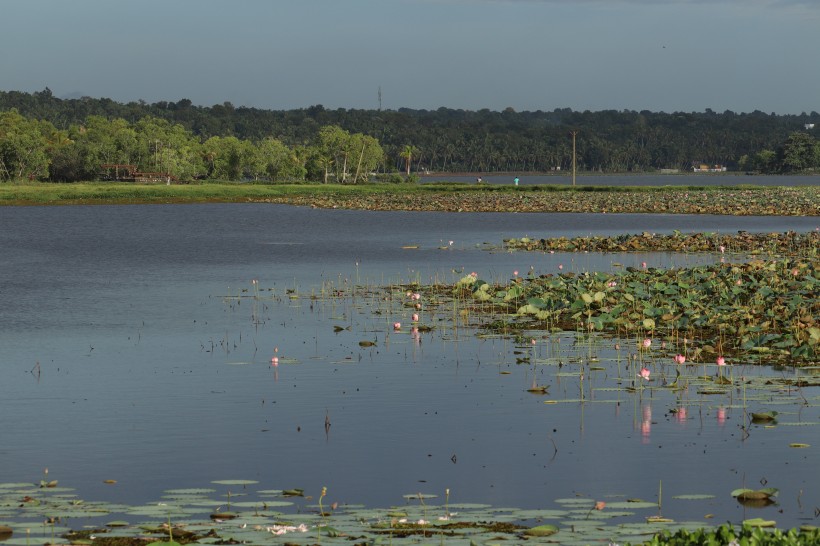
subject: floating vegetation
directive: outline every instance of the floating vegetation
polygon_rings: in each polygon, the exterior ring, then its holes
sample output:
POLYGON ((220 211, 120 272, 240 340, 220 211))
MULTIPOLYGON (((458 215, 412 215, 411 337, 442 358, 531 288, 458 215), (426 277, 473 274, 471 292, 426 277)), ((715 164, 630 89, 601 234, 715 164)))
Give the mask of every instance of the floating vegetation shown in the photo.
POLYGON ((663 531, 647 543, 653 546, 667 545, 690 546, 698 546, 706 544, 751 544, 773 546, 778 545, 801 546, 809 546, 817 543, 820 538, 820 532, 816 529, 789 530, 785 532, 777 530, 766 530, 765 527, 773 527, 775 522, 755 518, 745 521, 741 528, 726 524, 711 530, 704 529, 694 530, 681 529, 675 532, 663 531))
POLYGON ((518 188, 495 186, 479 188, 473 185, 448 186, 446 191, 440 186, 427 184, 407 191, 397 191, 393 187, 384 189, 369 187, 365 191, 352 189, 318 188, 309 195, 290 194, 250 200, 325 208, 338 208, 376 210, 438 211, 461 212, 514 212, 639 213, 745 215, 812 216, 820 215, 820 190, 817 186, 795 187, 731 187, 719 188, 657 187, 653 188, 529 186, 518 188))
MULTIPOLYGON (((701 523, 677 522, 661 516, 643 516, 643 522, 634 521, 638 511, 657 508, 657 504, 638 502, 607 503, 588 498, 557 499, 560 510, 522 510, 467 503, 436 505, 428 503, 438 495, 417 493, 405 495, 405 505, 385 508, 371 508, 333 503, 324 511, 320 500, 327 494, 325 488, 319 496, 319 505, 307 504, 308 497, 298 506, 282 501, 277 510, 259 509, 265 504, 261 499, 244 502, 228 518, 226 513, 211 512, 210 517, 195 519, 190 515, 198 512, 209 489, 169 490, 166 494, 184 497, 175 508, 162 504, 130 507, 65 499, 48 495, 34 485, 8 487, 0 484, 0 504, 8 521, 0 526, 0 540, 11 546, 69 543, 77 545, 120 546, 207 544, 351 544, 387 543, 413 544, 424 538, 433 539, 439 544, 488 543, 500 542, 515 543, 553 536, 562 544, 647 542, 666 544, 672 536, 702 536, 711 533, 729 536, 742 536, 754 527, 774 526, 774 522, 756 519, 746 520, 742 526, 723 525, 719 528, 700 530, 701 523), (110 519, 114 513, 144 514, 153 519, 137 523, 110 519), (96 514, 76 512, 74 507, 86 504, 97 506, 96 514), (70 520, 83 527, 75 530, 55 524, 70 520), (184 521, 172 522, 171 515, 180 512, 190 513, 184 521), (681 526, 675 535, 668 528, 672 524, 681 526), (28 497, 39 502, 20 502, 28 497), (44 514, 53 514, 43 522, 44 514)), ((816 529, 788 531, 789 536, 820 538, 816 529)), ((250 498, 267 497, 279 490, 247 491, 250 498)), ((223 480, 215 483, 249 486, 253 481, 223 480)))
POLYGON ((535 239, 528 237, 504 240, 504 247, 509 249, 533 251, 588 252, 707 252, 725 254, 735 253, 791 256, 816 256, 820 243, 820 232, 816 231, 801 233, 791 231, 783 233, 757 233, 739 232, 735 235, 699 232, 687 234, 676 231, 671 234, 642 233, 611 236, 589 236, 569 238, 564 237, 535 239))
MULTIPOLYGON (((600 272, 547 274, 515 279, 507 284, 492 284, 474 275, 468 275, 450 286, 427 286, 430 303, 445 306, 456 300, 467 311, 478 328, 511 334, 528 330, 551 332, 557 329, 581 332, 606 332, 617 337, 661 338, 691 363, 716 362, 721 368, 729 355, 747 362, 766 363, 785 362, 807 365, 817 362, 820 342, 820 260, 810 259, 753 260, 746 263, 705 265, 684 269, 628 268, 624 271, 609 273, 600 272)), ((807 385, 820 383, 807 378, 802 380, 807 385)), ((717 384, 730 384, 721 376, 717 384)))

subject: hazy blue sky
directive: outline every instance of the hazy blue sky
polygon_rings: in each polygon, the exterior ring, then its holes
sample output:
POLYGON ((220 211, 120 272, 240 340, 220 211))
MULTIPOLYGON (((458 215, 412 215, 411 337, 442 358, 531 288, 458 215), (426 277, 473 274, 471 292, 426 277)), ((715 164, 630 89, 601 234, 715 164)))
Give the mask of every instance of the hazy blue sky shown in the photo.
POLYGON ((117 101, 175 101, 185 98, 206 106, 224 102, 270 109, 289 109, 321 104, 328 108, 377 108, 380 87, 383 108, 435 108, 545 110, 568 107, 577 110, 723 111, 748 112, 755 110, 783 114, 820 111, 820 0, 132 0, 0 0, 0 90, 39 91, 48 86, 56 96, 107 97, 117 101))

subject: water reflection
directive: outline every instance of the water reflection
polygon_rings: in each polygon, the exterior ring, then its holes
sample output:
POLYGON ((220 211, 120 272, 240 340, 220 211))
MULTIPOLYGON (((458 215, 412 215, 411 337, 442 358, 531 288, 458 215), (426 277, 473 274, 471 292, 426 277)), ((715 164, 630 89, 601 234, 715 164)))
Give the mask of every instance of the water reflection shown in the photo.
POLYGON ((716 416, 718 425, 722 427, 726 423, 727 415, 727 408, 721 406, 717 408, 717 412, 716 416))
POLYGON ((652 410, 651 405, 645 403, 642 407, 641 428, 642 444, 650 444, 650 439, 652 424, 652 410))
MULTIPOLYGON (((147 503, 169 487, 203 487, 216 478, 254 478, 271 488, 302 487, 316 494, 324 485, 343 493, 347 501, 375 506, 394 506, 406 492, 452 490, 461 501, 538 508, 583 489, 594 495, 651 496, 650 480, 664 479, 664 491, 724 493, 740 486, 736 473, 726 472, 692 483, 718 457, 749 476, 764 472, 785 491, 801 487, 802 476, 820 475, 817 460, 797 458, 785 445, 800 427, 781 427, 753 435, 741 446, 738 429, 727 418, 729 398, 706 402, 693 394, 683 402, 664 383, 662 339, 641 353, 640 338, 612 340, 598 334, 528 332, 520 339, 488 333, 476 338, 471 316, 450 308, 439 310, 402 292, 394 299, 380 299, 374 287, 409 281, 450 282, 471 271, 507 282, 512 271, 587 271, 624 265, 685 266, 717 259, 713 256, 657 254, 588 255, 490 252, 482 246, 508 237, 658 231, 692 227, 721 230, 813 229, 817 219, 595 215, 380 213, 302 209, 261 205, 90 207, 4 209, 0 218, 0 342, 3 348, 1 482, 31 481, 48 466, 65 485, 81 487, 80 496, 106 499, 118 494, 147 503), (704 425, 704 438, 717 439, 707 455, 688 448, 692 430, 651 419, 677 407, 720 403, 716 417, 704 425), (643 442, 690 453, 671 476, 635 439, 637 429, 643 442), (602 452, 620 472, 593 472, 602 452), (100 482, 113 476, 124 486, 113 492, 100 482), (526 392, 534 380, 549 387, 544 394, 526 392), (771 468, 768 461, 788 457, 789 466, 771 468), (651 381, 638 377, 645 366, 651 381), (28 373, 40 362, 38 378, 28 373)), ((702 518, 701 506, 678 506, 680 517, 702 518)), ((787 499, 785 518, 797 521, 801 509, 787 499)), ((713 510, 722 521, 736 516, 722 502, 713 510)), ((816 420, 817 407, 808 407, 802 419, 816 420)))

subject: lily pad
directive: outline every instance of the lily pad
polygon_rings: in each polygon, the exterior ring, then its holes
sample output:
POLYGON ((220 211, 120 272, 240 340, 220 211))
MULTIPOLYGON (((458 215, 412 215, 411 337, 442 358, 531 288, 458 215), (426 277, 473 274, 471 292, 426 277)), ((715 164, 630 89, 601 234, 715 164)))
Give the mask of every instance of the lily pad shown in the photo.
POLYGON ((243 486, 257 484, 259 481, 253 480, 234 479, 236 480, 216 480, 211 482, 211 483, 223 485, 241 485, 243 486))
POLYGON ((767 528, 776 526, 776 522, 773 520, 765 520, 761 518, 754 518, 748 519, 743 521, 743 524, 754 527, 762 527, 767 528))
POLYGON ((735 497, 740 501, 748 501, 769 499, 778 495, 778 489, 774 488, 768 488, 756 490, 741 488, 742 489, 737 489, 731 492, 731 496, 735 497))
POLYGON ((543 537, 550 536, 559 532, 559 529, 556 525, 546 524, 527 529, 523 533, 528 536, 543 537))

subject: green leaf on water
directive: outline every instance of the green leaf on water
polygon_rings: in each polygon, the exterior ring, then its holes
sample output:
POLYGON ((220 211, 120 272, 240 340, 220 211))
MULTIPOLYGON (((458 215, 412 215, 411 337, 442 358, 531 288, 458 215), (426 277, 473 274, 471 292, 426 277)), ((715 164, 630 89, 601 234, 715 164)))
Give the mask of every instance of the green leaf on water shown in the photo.
POLYGON ((681 495, 677 495, 672 497, 673 499, 684 500, 704 500, 711 499, 715 498, 715 495, 705 494, 685 494, 681 495))
POLYGON ((528 536, 543 537, 549 536, 554 534, 558 532, 559 528, 557 526, 549 524, 545 524, 528 529, 524 531, 524 534, 528 536))
POLYGON ((765 422, 774 421, 778 413, 777 411, 771 411, 767 412, 751 413, 752 422, 757 423, 765 422))
POLYGON ((748 519, 743 521, 743 525, 746 525, 754 527, 775 527, 777 523, 773 520, 765 520, 761 518, 754 518, 748 519))
POLYGON ((417 493, 411 494, 406 494, 402 497, 409 500, 418 499, 423 499, 421 500, 435 498, 439 496, 435 494, 417 493))
POLYGON ((740 500, 762 500, 777 496, 779 491, 775 488, 766 488, 758 490, 754 490, 745 488, 741 488, 732 491, 730 495, 740 500))
POLYGON ((259 482, 255 480, 247 480, 237 479, 235 480, 220 480, 212 481, 211 483, 223 485, 243 485, 241 486, 256 484, 259 482))

